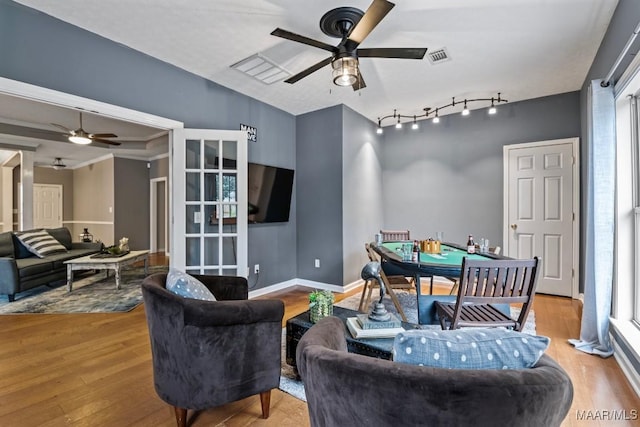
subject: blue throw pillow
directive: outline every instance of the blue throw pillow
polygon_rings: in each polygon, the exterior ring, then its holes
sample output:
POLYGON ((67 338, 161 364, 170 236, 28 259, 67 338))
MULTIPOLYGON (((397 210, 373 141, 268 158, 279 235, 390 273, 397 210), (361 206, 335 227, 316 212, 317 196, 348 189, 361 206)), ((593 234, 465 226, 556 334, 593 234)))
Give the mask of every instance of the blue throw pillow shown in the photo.
POLYGON ((417 365, 451 369, 521 369, 533 367, 548 347, 550 341, 549 337, 531 335, 502 328, 467 328, 455 330, 413 330, 400 333, 395 337, 393 347, 393 359, 397 362, 417 365))
POLYGON ((204 284, 192 276, 184 272, 174 269, 170 269, 166 281, 166 289, 182 297, 210 301, 217 301, 214 296, 204 284))

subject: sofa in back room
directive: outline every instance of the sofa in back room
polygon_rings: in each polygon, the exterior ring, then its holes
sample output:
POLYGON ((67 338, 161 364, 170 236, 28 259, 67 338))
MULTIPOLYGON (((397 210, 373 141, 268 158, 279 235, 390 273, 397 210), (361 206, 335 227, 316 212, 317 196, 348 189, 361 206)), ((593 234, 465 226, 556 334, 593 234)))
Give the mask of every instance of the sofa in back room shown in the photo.
POLYGON ((9 302, 14 301, 16 294, 38 286, 45 285, 55 281, 66 279, 66 267, 64 261, 99 252, 102 248, 102 243, 72 242, 71 232, 65 227, 44 230, 58 241, 67 251, 50 254, 41 258, 32 253, 16 236, 15 232, 6 232, 0 233, 0 294, 7 295, 9 302))

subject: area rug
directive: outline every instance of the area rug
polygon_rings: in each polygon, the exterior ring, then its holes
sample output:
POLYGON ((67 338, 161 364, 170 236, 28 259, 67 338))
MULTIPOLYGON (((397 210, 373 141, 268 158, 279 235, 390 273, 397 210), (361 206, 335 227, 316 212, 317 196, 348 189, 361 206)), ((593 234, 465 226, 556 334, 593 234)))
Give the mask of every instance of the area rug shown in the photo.
MULTIPOLYGON (((301 400, 306 401, 306 397, 303 384, 297 376, 297 371, 286 363, 286 328, 283 328, 281 349, 282 361, 281 375, 279 389, 301 400)), ((417 323, 417 305, 416 294, 398 290, 396 294, 404 311, 408 321, 411 323, 417 323)), ((345 299, 335 304, 344 308, 357 310, 360 299, 360 294, 345 299)), ((529 313, 523 332, 527 333, 531 335, 536 335, 535 314, 532 309, 529 313)), ((390 298, 386 298, 382 301, 389 312, 398 313, 390 298)), ((427 329, 440 329, 440 325, 423 325, 422 328, 427 329)), ((512 316, 517 316, 520 309, 511 307, 511 312, 512 316)))
MULTIPOLYGON (((121 288, 116 290, 114 274, 111 270, 108 279, 104 271, 100 271, 95 274, 84 275, 73 283, 73 292, 67 292, 66 280, 56 282, 49 286, 42 286, 17 294, 15 302, 8 302, 6 296, 0 298, 0 314, 35 314, 87 313, 128 312, 143 302, 140 285, 145 276, 143 268, 133 268, 121 270, 121 288)), ((167 271, 166 266, 149 267, 148 274, 167 271)))

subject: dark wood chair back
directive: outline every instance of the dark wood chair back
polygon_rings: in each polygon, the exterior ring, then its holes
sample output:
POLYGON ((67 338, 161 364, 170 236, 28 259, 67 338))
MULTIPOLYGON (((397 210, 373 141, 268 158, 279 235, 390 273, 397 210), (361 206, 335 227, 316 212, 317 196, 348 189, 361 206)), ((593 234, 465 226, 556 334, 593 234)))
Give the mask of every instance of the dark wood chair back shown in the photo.
POLYGON ((403 241, 410 240, 410 234, 409 230, 382 230, 381 228, 380 232, 383 241, 403 241))
POLYGON ((486 327, 497 326, 511 327, 519 332, 523 328, 532 304, 537 282, 539 258, 520 260, 472 260, 465 257, 463 261, 456 303, 443 303, 437 302, 436 306, 443 329, 455 329, 459 327, 474 326, 486 327), (522 304, 519 316, 515 319, 496 308, 495 304, 522 304))

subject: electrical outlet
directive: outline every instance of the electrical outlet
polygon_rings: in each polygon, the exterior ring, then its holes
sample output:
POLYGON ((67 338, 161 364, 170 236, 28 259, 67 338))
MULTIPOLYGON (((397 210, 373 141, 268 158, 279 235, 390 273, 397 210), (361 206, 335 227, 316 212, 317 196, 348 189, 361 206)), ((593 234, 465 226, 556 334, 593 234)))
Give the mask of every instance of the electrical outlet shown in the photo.
POLYGON ((315 259, 315 268, 320 268, 320 259, 315 259))
POLYGON ((259 274, 260 270, 260 268, 259 264, 255 264, 254 267, 254 274, 259 274))

